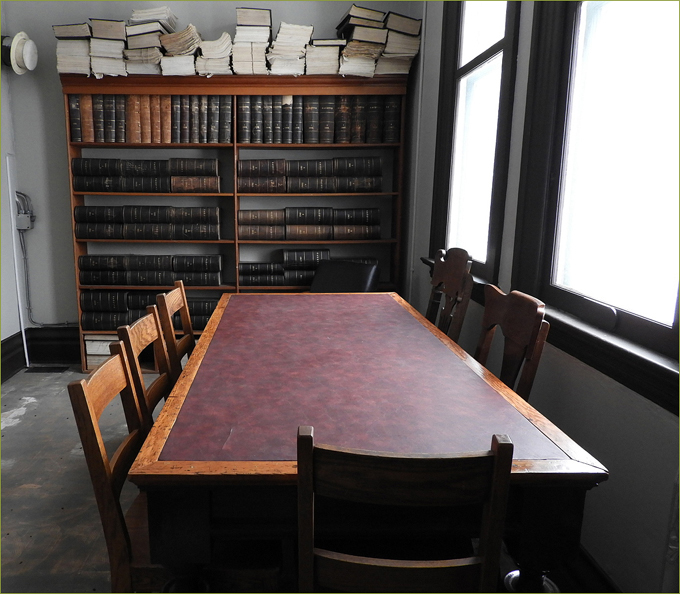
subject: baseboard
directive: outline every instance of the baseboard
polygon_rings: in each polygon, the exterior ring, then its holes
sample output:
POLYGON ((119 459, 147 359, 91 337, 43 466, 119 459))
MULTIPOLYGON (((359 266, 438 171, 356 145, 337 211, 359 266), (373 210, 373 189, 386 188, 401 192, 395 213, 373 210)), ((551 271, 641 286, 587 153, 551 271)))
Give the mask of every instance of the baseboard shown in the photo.
POLYGON ((0 357, 1 361, 0 372, 0 378, 2 382, 6 381, 22 369, 26 367, 23 338, 21 332, 19 332, 1 341, 0 349, 0 357))
POLYGON ((49 327, 29 328, 25 331, 30 363, 41 365, 72 365, 80 363, 80 348, 78 327, 49 327))

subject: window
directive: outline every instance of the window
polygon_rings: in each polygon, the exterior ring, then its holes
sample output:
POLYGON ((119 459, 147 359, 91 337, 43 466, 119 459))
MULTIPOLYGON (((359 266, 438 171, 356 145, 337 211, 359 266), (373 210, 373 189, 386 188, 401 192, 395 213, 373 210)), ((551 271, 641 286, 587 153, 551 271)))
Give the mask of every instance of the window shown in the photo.
POLYGON ((677 413, 678 296, 678 2, 613 2, 548 2, 535 4, 528 96, 513 277, 514 287, 540 297, 552 310, 551 342, 677 413))
POLYGON ((433 213, 430 248, 431 254, 442 248, 462 247, 473 256, 473 274, 493 282, 497 277, 506 185, 515 70, 517 29, 520 2, 486 2, 447 2, 444 6, 444 34, 438 122, 437 155, 435 170, 433 213))

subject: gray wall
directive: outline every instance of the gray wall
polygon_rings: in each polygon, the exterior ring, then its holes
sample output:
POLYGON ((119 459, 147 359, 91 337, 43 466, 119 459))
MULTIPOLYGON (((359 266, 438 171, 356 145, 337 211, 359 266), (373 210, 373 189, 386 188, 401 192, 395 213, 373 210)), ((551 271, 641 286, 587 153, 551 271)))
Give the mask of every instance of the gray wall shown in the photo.
MULTIPOLYGON (((591 491, 587 498, 582 543, 623 592, 662 592, 664 580, 673 584, 664 591, 677 591, 677 560, 666 563, 668 532, 671 519, 677 496, 678 446, 678 419, 624 387, 559 350, 547 346, 532 394, 532 404, 610 469, 611 478, 591 491)), ((11 204, 6 183, 5 154, 15 153, 17 189, 32 196, 37 216, 36 227, 27 235, 35 320, 52 323, 75 320, 76 310, 62 95, 55 64, 55 44, 51 24, 83 21, 87 17, 127 18, 133 9, 165 2, 45 2, 3 1, 2 6, 2 34, 25 30, 38 45, 40 56, 37 71, 17 77, 3 68, 2 88, 2 339, 15 334, 19 329, 10 226, 6 217, 11 204), (7 130, 14 126, 15 144, 7 130)), ((406 299, 423 312, 429 292, 429 276, 419 257, 428 253, 434 164, 442 2, 363 2, 359 4, 424 17, 422 49, 413 68, 409 102, 413 109, 409 130, 407 193, 406 299)), ((532 2, 523 2, 522 28, 510 174, 506 210, 500 278, 501 287, 509 291, 510 286, 523 110, 532 2)), ((281 19, 295 24, 315 24, 315 36, 333 36, 335 26, 351 2, 250 2, 246 5, 272 8, 275 29, 281 19)), ((244 2, 168 2, 184 27, 191 21, 206 39, 215 39, 224 29, 234 34, 235 8, 244 2)), ((469 351, 474 348, 481 309, 472 304, 460 343, 469 351)))

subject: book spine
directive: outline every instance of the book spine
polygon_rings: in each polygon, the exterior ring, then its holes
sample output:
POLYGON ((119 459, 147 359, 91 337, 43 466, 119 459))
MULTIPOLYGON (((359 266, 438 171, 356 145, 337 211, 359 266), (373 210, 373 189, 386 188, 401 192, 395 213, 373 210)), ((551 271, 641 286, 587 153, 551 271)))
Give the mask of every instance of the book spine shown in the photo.
POLYGON ((197 271, 195 272, 183 272, 175 273, 176 280, 182 280, 185 285, 192 286, 217 286, 221 285, 221 272, 207 272, 197 271))
POLYGON ((117 206, 94 206, 89 205, 85 206, 74 206, 74 219, 76 223, 123 223, 123 207, 117 206))
POLYGON ((296 95, 292 97, 292 143, 299 144, 304 142, 304 121, 303 98, 304 97, 296 95))
POLYGON ((173 222, 175 207, 167 206, 128 205, 123 207, 123 218, 125 223, 140 223, 167 224, 173 222))
POLYGON ((151 129, 152 116, 151 115, 151 106, 150 95, 146 94, 139 95, 140 101, 140 117, 141 139, 141 143, 151 143, 152 138, 151 129))
POLYGON ((141 120, 140 107, 141 109, 140 95, 135 94, 127 95, 126 124, 126 141, 129 143, 141 143, 141 120))
POLYGON ((287 189, 288 193, 334 193, 338 192, 338 178, 334 177, 287 177, 287 189))
POLYGON ((283 274, 284 269, 282 263, 266 262, 256 262, 250 263, 242 262, 238 264, 239 274, 247 275, 256 274, 283 274))
POLYGON ((176 223, 195 223, 215 225, 219 225, 219 207, 172 207, 171 216, 171 222, 176 223))
POLYGON ((361 208, 359 209, 333 209, 333 225, 380 225, 380 212, 379 208, 361 208))
POLYGON ((105 142, 110 143, 116 142, 116 119, 115 100, 115 96, 111 94, 104 94, 103 97, 104 121, 104 138, 105 142))
POLYGON ((323 144, 332 144, 334 141, 335 127, 335 109, 336 97, 332 95, 323 95, 319 97, 319 142, 323 144))
POLYGON ((208 128, 207 135, 207 143, 219 143, 220 123, 220 97, 217 95, 210 95, 208 98, 208 120, 207 124, 208 128))
POLYGON ((219 119, 219 143, 231 143, 232 112, 232 97, 229 95, 221 95, 219 98, 219 108, 220 112, 219 119))
POLYGON ((127 270, 134 271, 141 271, 145 270, 154 271, 163 271, 172 270, 172 256, 168 255, 129 255, 127 263, 127 270))
POLYGON ((86 158, 73 158, 71 162, 71 170, 73 175, 86 176, 112 176, 121 175, 122 172, 120 159, 108 159, 86 158))
POLYGON ((170 191, 174 193, 195 193, 199 192, 214 193, 220 193, 220 178, 216 176, 170 176, 170 191))
POLYGON ((113 270, 81 270, 79 273, 79 281, 81 285, 124 285, 128 284, 127 271, 113 270))
POLYGON ((127 273, 128 279, 128 284, 139 286, 172 286, 175 281, 175 274, 173 271, 165 270, 134 270, 127 273))
POLYGON ((332 225, 285 225, 285 235, 287 240, 329 240, 333 239, 333 229, 332 225))
POLYGON ((211 176, 218 176, 218 171, 219 163, 217 158, 203 158, 181 157, 179 158, 170 158, 168 161, 168 171, 169 175, 181 176, 186 175, 211 176))
POLYGON ((190 95, 189 130, 190 137, 188 142, 195 143, 200 143, 200 100, 198 95, 190 95))
POLYGON ((161 117, 161 112, 160 95, 149 95, 150 109, 150 125, 151 143, 161 143, 162 139, 161 117))
POLYGON ((351 105, 350 134, 350 143, 365 143, 366 131, 366 104, 367 100, 366 96, 356 95, 352 97, 351 105))
POLYGON ((169 240, 174 238, 174 224, 131 223, 125 223, 122 227, 123 238, 127 240, 169 240))
POLYGON ((285 210, 281 209, 276 210, 272 209, 261 209, 259 210, 239 210, 237 214, 237 223, 245 225, 282 225, 286 223, 285 210))
POLYGON ((238 178, 238 192, 243 193, 286 193, 286 177, 282 176, 276 176, 274 177, 244 177, 238 178))
MULTIPOLYGON (((94 142, 94 127, 92 105, 92 95, 88 94, 82 94, 80 97, 80 106, 79 110, 80 118, 80 124, 82 132, 82 142, 94 142)), ((125 95, 119 95, 115 97, 125 99, 125 95)))
POLYGON ((304 143, 313 144, 319 144, 319 96, 317 95, 303 96, 303 135, 304 143))
POLYGON ((273 144, 273 103, 271 94, 266 96, 262 96, 262 115, 263 143, 268 144, 273 144))
POLYGON ((208 132, 209 110, 209 100, 207 95, 199 95, 199 143, 208 143, 208 132))
POLYGON ((157 292, 150 292, 131 291, 128 292, 127 303, 128 309, 140 309, 145 310, 148 305, 155 305, 157 292))
POLYGON ((282 112, 282 96, 278 95, 272 96, 272 143, 277 144, 282 144, 282 129, 283 125, 282 112))
POLYGON ((191 315, 200 316, 211 316, 218 304, 218 299, 204 299, 188 298, 188 307, 191 315))
POLYGON ((175 143, 180 143, 180 126, 181 118, 180 95, 171 95, 171 119, 170 142, 175 143))
POLYGON ((70 138, 71 142, 83 142, 81 111, 80 106, 82 96, 77 94, 69 94, 68 99, 70 138))
POLYGON ((350 96, 344 95, 336 97, 335 112, 335 143, 345 144, 350 143, 351 133, 351 100, 350 96))
POLYGON ((383 122, 383 116, 384 104, 383 97, 378 95, 372 95, 367 98, 366 115, 366 143, 378 144, 382 142, 383 122))
POLYGON ((250 143, 251 135, 251 97, 248 95, 237 96, 237 106, 238 132, 237 141, 240 143, 250 143))
POLYGON ((101 143, 105 142, 105 130, 104 107, 104 99, 102 94, 93 94, 92 97, 94 130, 95 134, 95 142, 99 142, 101 143))
POLYGON ((293 97, 289 95, 285 96, 282 96, 282 135, 281 144, 291 144, 293 141, 293 97))
POLYGON ((292 286, 303 286, 310 285, 313 279, 315 272, 314 270, 299 270, 293 269, 284 271, 284 277, 285 285, 292 286))
POLYGON ((380 239, 380 225, 333 225, 333 237, 337 240, 355 240, 376 239, 380 239))
POLYGON ((333 159, 333 173, 337 176, 379 176, 382 172, 382 157, 337 157, 333 159))
POLYGON ((284 274, 239 274, 239 283, 243 286, 285 286, 285 281, 284 274))
POLYGON ((331 225, 333 222, 333 209, 329 207, 285 207, 285 222, 289 225, 331 225))
POLYGON ((255 159, 251 160, 239 160, 237 163, 237 172, 239 176, 252 177, 282 176, 287 174, 287 167, 285 159, 255 159))
POLYGON ((75 223, 75 235, 77 239, 123 239, 123 224, 113 223, 75 223))
POLYGON ((119 175, 126 177, 167 177, 169 174, 169 166, 167 160, 151 160, 121 159, 119 167, 119 175))
POLYGON ((383 143, 398 143, 400 139, 401 105, 401 97, 397 95, 385 97, 383 119, 383 143))
POLYGON ((96 312, 124 312, 128 311, 127 302, 127 291, 90 290, 92 291, 82 291, 80 295, 80 303, 81 311, 96 312))
POLYGON ((248 240, 282 240, 286 238, 285 231, 285 226, 281 225, 244 225, 238 224, 238 235, 240 239, 248 240))
POLYGON ((263 143, 263 97, 260 95, 253 95, 250 97, 251 123, 251 133, 250 142, 253 143, 259 144, 263 143))
POLYGON ((114 96, 115 108, 115 142, 126 142, 126 113, 127 99, 126 95, 119 94, 114 96))
POLYGON ((380 192, 382 188, 382 177, 376 176, 356 176, 344 177, 340 176, 335 178, 337 181, 337 192, 346 192, 350 193, 365 192, 380 192))
POLYGON ((329 177, 334 175, 334 161, 331 159, 323 159, 321 160, 298 160, 286 161, 285 166, 285 171, 286 175, 294 177, 329 177))
POLYGON ((212 224, 190 223, 179 223, 173 225, 173 239, 182 240, 220 240, 220 230, 218 225, 212 224))
POLYGON ((172 102, 174 98, 170 95, 161 95, 159 100, 160 106, 160 123, 161 143, 173 143, 173 107, 172 102))
POLYGON ((177 255, 172 257, 172 269, 176 272, 220 272, 222 269, 222 255, 177 255))
POLYGON ((304 270, 313 270, 317 268, 320 261, 327 260, 331 258, 329 249, 317 249, 313 250, 283 250, 283 268, 289 270, 297 269, 304 270))
POLYGON ((83 312, 81 315, 81 328, 86 331, 101 330, 115 330, 120 326, 129 324, 130 318, 128 312, 83 312))
POLYGON ((180 95, 180 143, 189 143, 191 138, 190 130, 191 122, 191 101, 189 95, 180 95))
POLYGON ((119 271, 127 269, 127 256, 123 255, 94 255, 86 254, 78 257, 78 267, 80 271, 101 270, 106 270, 119 271))

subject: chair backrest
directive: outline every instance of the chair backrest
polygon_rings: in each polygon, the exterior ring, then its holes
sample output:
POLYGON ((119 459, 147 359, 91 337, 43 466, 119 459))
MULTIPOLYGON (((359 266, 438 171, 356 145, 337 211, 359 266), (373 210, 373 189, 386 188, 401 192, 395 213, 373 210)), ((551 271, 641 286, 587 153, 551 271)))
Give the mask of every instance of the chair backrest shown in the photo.
POLYGON ((157 307, 150 304, 147 308, 147 314, 130 325, 120 326, 117 330, 119 338, 123 343, 131 370, 135 388, 140 400, 140 406, 144 427, 147 432, 153 424, 153 413, 160 400, 168 397, 174 385, 171 374, 169 358, 163 331, 161 325, 157 307), (150 385, 146 387, 139 356, 149 345, 153 345, 154 357, 159 375, 150 385))
POLYGON ((456 342, 459 338, 472 291, 473 281, 470 271, 472 260, 467 251, 460 248, 452 248, 447 251, 439 250, 435 256, 431 282, 432 288, 426 316, 425 317, 456 342))
POLYGON ((504 345, 500 379, 524 399, 528 400, 550 326, 549 322, 545 319, 545 306, 543 302, 527 294, 515 291, 505 294, 495 285, 485 285, 485 306, 480 337, 474 357, 481 365, 486 365, 494 334, 497 327, 501 328, 504 338, 504 345))
POLYGON ((69 383, 68 390, 93 486, 107 545, 111 570, 112 592, 132 592, 131 575, 132 554, 129 535, 120 503, 120 494, 129 470, 143 443, 144 435, 138 401, 125 350, 121 342, 117 341, 110 345, 112 355, 86 378, 69 383), (128 429, 128 433, 111 457, 107 454, 99 423, 103 412, 120 393, 128 429))
POLYGON ((175 283, 175 289, 167 293, 159 293, 156 298, 161 325, 166 343, 170 365, 171 376, 173 383, 177 381, 182 370, 181 362, 184 356, 192 353, 196 343, 183 282, 179 279, 175 283), (173 322, 173 316, 179 311, 181 322, 181 333, 178 339, 173 322))
POLYGON ((327 293, 338 292, 342 293, 359 292, 371 292, 375 290, 378 280, 378 264, 372 264, 340 260, 321 260, 316 270, 310 288, 310 292, 317 293, 327 293))
POLYGON ((298 502, 299 590, 305 592, 316 588, 350 592, 437 592, 494 591, 499 577, 499 560, 514 445, 507 436, 494 434, 490 451, 466 453, 448 456, 408 456, 314 445, 313 427, 301 426, 298 430, 298 502), (479 506, 483 508, 479 533, 479 549, 476 556, 457 559, 435 560, 403 560, 362 557, 319 548, 315 544, 314 499, 315 495, 345 501, 410 507, 431 507, 479 506))

